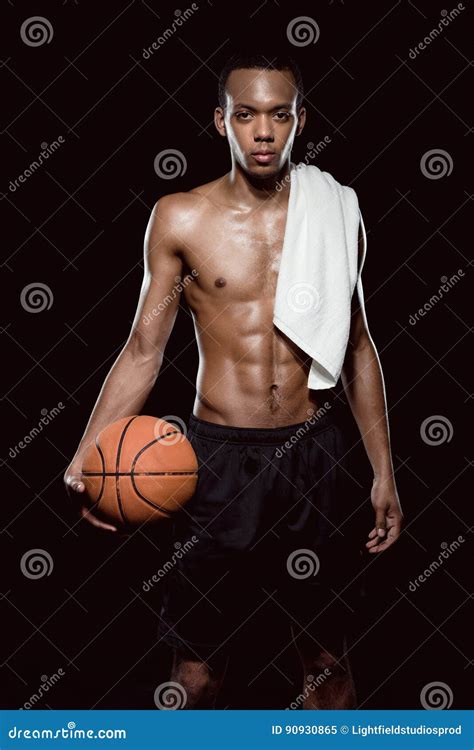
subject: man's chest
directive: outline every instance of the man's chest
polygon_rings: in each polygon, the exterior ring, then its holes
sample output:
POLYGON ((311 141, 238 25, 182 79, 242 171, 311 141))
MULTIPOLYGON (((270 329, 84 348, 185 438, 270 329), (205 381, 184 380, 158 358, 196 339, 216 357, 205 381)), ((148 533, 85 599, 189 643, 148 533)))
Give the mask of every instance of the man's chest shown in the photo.
POLYGON ((260 295, 270 296, 274 294, 279 271, 284 238, 286 213, 281 213, 272 217, 261 215, 257 211, 248 221, 211 221, 206 227, 206 231, 194 233, 184 248, 184 258, 190 271, 194 270, 196 285, 206 292, 223 296, 233 295, 248 298, 260 295))

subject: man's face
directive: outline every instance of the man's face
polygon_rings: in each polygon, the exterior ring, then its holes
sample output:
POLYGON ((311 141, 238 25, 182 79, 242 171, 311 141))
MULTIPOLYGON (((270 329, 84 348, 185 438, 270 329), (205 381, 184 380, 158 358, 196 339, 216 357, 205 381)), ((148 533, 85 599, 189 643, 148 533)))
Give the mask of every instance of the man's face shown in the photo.
POLYGON ((301 109, 299 115, 296 110, 297 93, 293 73, 285 70, 238 69, 231 72, 226 85, 226 95, 227 103, 224 113, 220 107, 216 109, 216 127, 222 135, 226 135, 234 158, 246 173, 254 177, 265 179, 277 175, 289 157, 295 136, 301 132, 305 119, 305 109, 301 109))

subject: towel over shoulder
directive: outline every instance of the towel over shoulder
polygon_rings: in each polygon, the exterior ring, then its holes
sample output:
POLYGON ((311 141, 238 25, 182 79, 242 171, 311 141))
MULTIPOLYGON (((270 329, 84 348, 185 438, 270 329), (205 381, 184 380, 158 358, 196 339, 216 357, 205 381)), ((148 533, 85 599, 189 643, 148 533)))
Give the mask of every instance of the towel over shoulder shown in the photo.
POLYGON ((361 273, 365 259, 367 239, 356 193, 352 188, 342 185, 328 173, 312 165, 291 163, 288 211, 280 265, 275 296, 273 323, 313 359, 308 378, 308 389, 327 389, 335 386, 340 375, 349 338, 351 317, 351 298, 357 286, 360 307, 364 307, 361 273), (360 225, 362 230, 363 248, 360 264, 358 245, 360 225))

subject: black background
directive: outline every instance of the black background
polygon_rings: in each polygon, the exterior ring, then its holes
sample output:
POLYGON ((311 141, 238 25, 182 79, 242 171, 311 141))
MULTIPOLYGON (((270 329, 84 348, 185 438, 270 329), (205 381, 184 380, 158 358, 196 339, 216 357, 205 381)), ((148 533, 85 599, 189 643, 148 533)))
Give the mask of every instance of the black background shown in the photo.
MULTIPOLYGON (((166 560, 167 530, 155 537, 145 529, 124 541, 77 524, 61 482, 107 373, 128 336, 141 285, 143 233, 155 200, 166 193, 184 191, 224 174, 230 167, 228 148, 213 126, 218 74, 227 57, 250 40, 270 41, 299 61, 308 93, 306 129, 295 145, 293 161, 303 160, 309 142, 332 139, 314 163, 356 190, 369 237, 363 278, 369 327, 383 365, 397 485, 407 524, 399 543, 380 558, 365 557, 362 589, 352 618, 352 657, 360 708, 420 708, 420 692, 429 682, 444 682, 454 694, 452 708, 467 708, 472 668, 466 624, 469 616, 468 543, 464 543, 415 593, 408 586, 439 555, 442 543, 469 537, 469 445, 465 415, 470 404, 467 345, 471 186, 467 155, 472 134, 469 123, 469 7, 413 59, 408 54, 438 23, 445 5, 437 2, 201 2, 192 17, 148 60, 141 54, 173 21, 176 6, 136 0, 104 4, 69 0, 63 3, 4 3, 2 86, 4 250, 3 288, 8 296, 2 340, 5 383, 2 456, 4 460, 2 621, 11 634, 3 640, 2 707, 19 708, 60 667, 66 673, 36 708, 154 708, 153 692, 168 676, 171 654, 164 644, 156 642, 160 592, 144 593, 140 587, 166 560), (20 25, 32 15, 46 15, 55 32, 49 43, 34 47, 21 42, 20 25), (21 556, 35 547, 48 551, 55 563, 50 575, 32 581, 20 572, 21 556), (170 148, 184 153, 188 170, 173 180, 159 179, 153 167, 157 152, 170 148), (287 23, 303 14, 316 20, 321 34, 316 43, 298 47, 287 41, 287 23), (33 281, 48 285, 54 298, 51 307, 31 314, 21 305, 21 291, 33 281), (453 162, 450 175, 429 180, 419 162, 430 149, 443 149, 453 162), (14 192, 8 185, 59 135, 66 142, 14 192), (65 407, 33 442, 12 458, 8 452, 60 401, 65 407), (465 274, 414 326, 408 321, 459 268, 465 274), (450 439, 422 440, 420 428, 427 418, 449 425, 450 439)), ((281 613, 268 607, 248 626, 219 700, 219 708, 284 708, 300 693, 301 668, 281 613)), ((193 406, 198 354, 190 315, 183 300, 159 379, 142 413, 188 418, 193 406)), ((359 507, 351 521, 351 532, 363 540, 372 524, 369 466, 340 384, 333 391, 352 440, 352 474, 359 507)))

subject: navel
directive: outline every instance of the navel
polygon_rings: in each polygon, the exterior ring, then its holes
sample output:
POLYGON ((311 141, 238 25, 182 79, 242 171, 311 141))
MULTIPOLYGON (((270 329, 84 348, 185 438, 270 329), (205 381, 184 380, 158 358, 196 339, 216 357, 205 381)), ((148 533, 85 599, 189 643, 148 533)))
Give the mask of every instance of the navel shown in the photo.
POLYGON ((221 277, 220 277, 215 280, 215 286, 220 288, 225 286, 227 282, 226 282, 225 278, 221 277))

